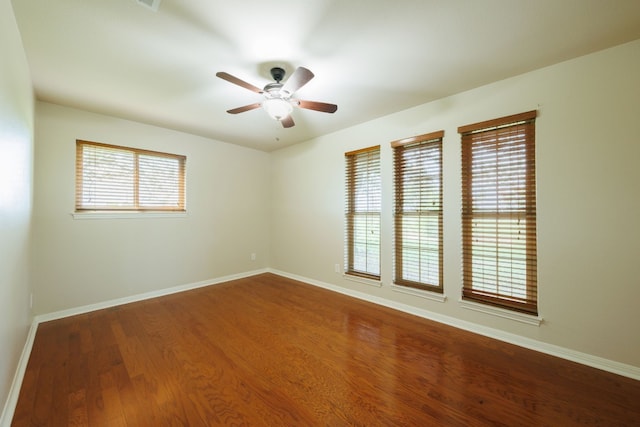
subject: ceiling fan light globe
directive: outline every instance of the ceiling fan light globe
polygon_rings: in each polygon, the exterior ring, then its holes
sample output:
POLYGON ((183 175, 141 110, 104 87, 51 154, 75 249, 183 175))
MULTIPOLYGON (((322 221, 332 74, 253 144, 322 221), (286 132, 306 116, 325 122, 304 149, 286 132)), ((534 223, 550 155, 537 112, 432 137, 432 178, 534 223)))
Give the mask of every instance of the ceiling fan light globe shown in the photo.
POLYGON ((279 121, 288 116, 289 116, 293 109, 293 107, 289 101, 279 98, 272 98, 268 99, 265 99, 262 104, 263 109, 267 112, 268 115, 274 119, 279 121))

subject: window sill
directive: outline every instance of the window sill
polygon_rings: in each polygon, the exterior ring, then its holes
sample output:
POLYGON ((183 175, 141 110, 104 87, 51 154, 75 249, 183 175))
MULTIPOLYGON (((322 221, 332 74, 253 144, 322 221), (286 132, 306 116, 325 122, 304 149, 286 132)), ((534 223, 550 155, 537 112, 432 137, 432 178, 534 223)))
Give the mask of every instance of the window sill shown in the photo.
POLYGON ((187 212, 128 212, 122 211, 120 212, 74 212, 70 214, 76 220, 99 219, 131 219, 154 218, 178 218, 187 217, 187 212))
POLYGON ((410 295, 438 302, 444 303, 447 299, 446 295, 434 292, 407 287, 394 284, 391 284, 391 288, 393 291, 410 295))
POLYGON ((354 275, 346 274, 346 273, 342 275, 346 279, 351 281, 360 283, 376 287, 382 287, 382 283, 381 280, 379 280, 371 279, 354 275))
POLYGON ((461 299, 459 302, 461 307, 467 309, 515 321, 539 327, 543 320, 542 316, 537 316, 504 309, 461 299))

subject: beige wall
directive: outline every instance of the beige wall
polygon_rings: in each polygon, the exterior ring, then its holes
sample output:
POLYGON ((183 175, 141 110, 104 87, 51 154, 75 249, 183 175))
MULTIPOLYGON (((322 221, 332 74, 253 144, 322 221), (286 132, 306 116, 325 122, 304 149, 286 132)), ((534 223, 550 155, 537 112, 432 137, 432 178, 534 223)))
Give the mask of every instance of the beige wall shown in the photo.
POLYGON ((634 366, 640 368, 640 336, 636 326, 640 324, 640 229, 640 147, 637 124, 640 113, 640 40, 634 42, 449 97, 276 152, 272 154, 272 268, 380 298, 530 339, 634 366), (540 311, 544 321, 539 327, 463 309, 458 301, 461 291, 460 152, 458 126, 534 109, 540 110, 537 125, 537 163, 538 239, 540 311), (445 129, 444 146, 444 283, 447 300, 443 303, 398 293, 390 288, 392 269, 392 156, 389 141, 445 129), (343 237, 344 151, 381 144, 383 185, 382 246, 382 284, 380 288, 346 280, 334 271, 335 263, 343 264, 343 237))
MULTIPOLYGON (((9 391, 26 338, 31 320, 29 305, 29 243, 32 201, 33 114, 33 95, 29 75, 29 71, 10 1, 0 0, 0 53, 2 64, 0 68, 0 320, 0 412, 5 406, 9 391)), ((0 424, 4 421, 0 415, 0 424)))
POLYGON ((46 103, 38 102, 36 106, 34 228, 33 286, 35 291, 34 310, 38 315, 203 281, 268 267, 269 212, 268 154, 196 136, 46 103), (80 139, 187 155, 187 217, 125 219, 74 219, 75 163, 75 139, 80 139), (250 261, 250 253, 257 253, 256 261, 250 261))

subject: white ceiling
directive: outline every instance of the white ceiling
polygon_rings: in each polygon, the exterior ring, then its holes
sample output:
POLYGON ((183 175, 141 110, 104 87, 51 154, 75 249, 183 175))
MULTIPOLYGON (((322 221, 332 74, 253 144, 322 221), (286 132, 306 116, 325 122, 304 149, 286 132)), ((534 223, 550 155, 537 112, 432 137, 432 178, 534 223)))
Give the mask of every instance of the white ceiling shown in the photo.
POLYGON ((135 0, 12 0, 38 99, 160 126, 267 151, 283 147, 498 80, 640 38, 640 0, 394 0, 162 0, 157 13, 135 0), (215 77, 215 72, 225 71, 261 88, 270 81, 269 68, 280 64, 290 73, 300 65, 313 71, 316 77, 296 93, 299 98, 338 104, 336 114, 297 109, 292 113, 297 126, 286 130, 259 109, 235 115, 226 114, 226 110, 259 101, 262 96, 215 77))

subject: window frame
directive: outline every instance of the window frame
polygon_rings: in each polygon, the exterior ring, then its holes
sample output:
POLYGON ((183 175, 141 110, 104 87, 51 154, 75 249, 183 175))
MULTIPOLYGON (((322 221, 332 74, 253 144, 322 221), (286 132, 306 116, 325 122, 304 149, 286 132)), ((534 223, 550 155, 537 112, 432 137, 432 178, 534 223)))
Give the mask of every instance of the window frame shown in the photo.
POLYGON ((395 285, 444 294, 443 268, 443 153, 442 149, 444 130, 391 142, 394 160, 394 237, 393 276, 395 285), (432 251, 433 235, 426 236, 421 232, 422 223, 421 218, 437 217, 437 235, 435 240, 437 244, 437 283, 425 281, 422 277, 424 269, 430 269, 422 263, 422 253, 426 251, 432 251), (405 231, 416 231, 418 235, 416 249, 419 255, 416 259, 405 259, 405 251, 409 248, 404 242, 405 231), (434 172, 432 164, 428 170, 424 169, 424 164, 416 165, 409 164, 409 160, 424 160, 430 157, 433 163, 433 154, 437 155, 437 167, 434 172), (418 230, 403 226, 406 218, 416 218, 418 222, 418 230), (423 209, 422 201, 428 199, 437 204, 433 208, 423 209), (406 209, 404 201, 410 197, 416 205, 416 209, 406 209), (407 273, 409 269, 418 270, 418 280, 412 280, 407 273), (437 186, 429 185, 428 180, 433 179, 435 171, 438 181, 437 186), (406 175, 412 175, 413 179, 411 183, 406 181, 406 175))
MULTIPOLYGON (((380 280, 381 264, 381 243, 380 239, 381 223, 381 190, 382 184, 380 162, 380 145, 378 145, 345 153, 345 274, 352 276, 374 280, 380 280), (358 217, 365 217, 365 255, 367 259, 365 269, 358 269, 356 263, 356 247, 355 236, 357 232, 355 222, 358 217), (357 187, 359 183, 365 183, 367 209, 363 210, 359 208, 356 200, 358 195, 357 187), (373 259, 373 265, 377 264, 377 271, 368 270, 369 252, 370 247, 374 250, 377 246, 377 261, 373 259), (369 171, 374 173, 373 180, 377 179, 376 187, 372 188, 375 192, 371 192, 369 171), (369 228, 370 221, 377 224, 377 245, 375 245, 376 235, 369 228), (369 239, 369 230, 374 234, 371 243, 369 239), (373 206, 369 206, 370 201, 373 206)), ((375 257, 375 250, 370 254, 375 257)))
POLYGON ((463 276, 462 299, 538 316, 536 191, 535 162, 535 125, 537 110, 527 112, 459 127, 461 138, 462 212, 462 264, 463 276), (495 145, 495 175, 490 179, 496 182, 494 190, 479 176, 491 168, 487 160, 481 160, 481 154, 488 160, 489 144, 495 145), (494 292, 479 283, 485 280, 495 279, 494 292), (473 180, 475 176, 478 182, 477 193, 484 196, 474 196, 473 180), (489 197, 480 194, 480 189, 494 191, 489 197), (507 270, 511 276, 512 281, 504 280, 507 270), (474 148, 477 154, 474 174, 474 148), (491 221, 495 221, 495 227, 487 226, 491 221), (495 202, 494 210, 486 207, 495 202), (507 189, 500 191, 500 185, 506 185, 507 189), (521 141, 523 148, 515 147, 521 141), (495 228, 495 233, 490 232, 490 228, 495 228), (525 296, 515 296, 519 292, 525 296), (518 132, 524 135, 521 139, 518 132))
MULTIPOLYGON (((134 214, 138 213, 151 214, 174 214, 186 213, 186 156, 182 155, 95 142, 77 139, 76 144, 76 172, 75 179, 76 183, 75 196, 75 214, 90 215, 134 214), (133 155, 133 170, 130 176, 131 182, 126 182, 132 185, 133 203, 118 205, 91 205, 83 202, 85 189, 84 184, 84 171, 85 165, 83 153, 85 147, 95 147, 133 155), (178 162, 177 180, 173 178, 167 182, 176 181, 177 200, 176 204, 166 205, 145 205, 141 202, 140 161, 141 156, 148 158, 158 158, 174 160, 178 162)), ((112 193, 116 193, 120 187, 115 186, 107 189, 112 193)), ((161 176, 161 179, 166 179, 166 176, 161 176)))

